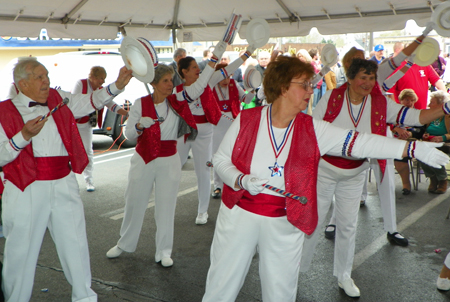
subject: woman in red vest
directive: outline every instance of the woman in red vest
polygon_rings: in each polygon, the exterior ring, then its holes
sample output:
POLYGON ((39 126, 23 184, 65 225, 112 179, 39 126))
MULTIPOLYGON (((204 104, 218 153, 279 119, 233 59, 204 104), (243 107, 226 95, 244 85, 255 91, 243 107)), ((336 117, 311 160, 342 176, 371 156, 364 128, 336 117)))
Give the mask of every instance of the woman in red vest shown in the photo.
MULTIPOLYGON (((235 80, 231 78, 231 73, 228 76, 213 87, 212 91, 218 102, 222 115, 221 119, 217 125, 213 127, 213 139, 212 154, 215 154, 226 132, 233 121, 237 116, 241 110, 240 106, 242 102, 249 104, 255 95, 253 92, 245 93, 241 86, 236 84, 235 80)), ((213 198, 220 198, 223 185, 222 181, 215 171, 213 174, 214 186, 214 191, 212 195, 213 198)), ((226 67, 229 64, 223 63, 216 65, 216 71, 226 67)))
POLYGON ((434 148, 434 144, 420 142, 410 143, 377 135, 363 134, 353 130, 345 130, 301 113, 306 107, 313 92, 311 81, 315 71, 311 65, 291 57, 280 57, 275 61, 269 63, 264 79, 265 92, 269 106, 258 107, 242 111, 231 125, 214 157, 214 168, 225 184, 211 250, 211 263, 206 283, 206 291, 202 301, 235 301, 256 251, 259 253, 259 266, 263 301, 296 301, 301 254, 305 234, 311 235, 317 226, 317 174, 320 157, 326 153, 335 156, 347 156, 379 158, 401 158, 414 148, 416 157, 423 158, 437 166, 447 163, 449 157, 434 148), (291 193, 291 197, 285 197, 264 186, 269 185, 291 193), (434 153, 430 158, 428 152, 434 153))
POLYGON ((161 64, 155 69, 155 76, 152 85, 154 93, 136 100, 131 108, 125 131, 126 139, 137 140, 136 151, 131 160, 128 185, 125 194, 125 209, 118 243, 106 253, 106 257, 115 258, 121 255, 123 251, 135 252, 143 222, 145 212, 154 186, 155 186, 155 217, 157 229, 155 239, 156 243, 155 262, 161 262, 161 266, 168 267, 174 265, 171 256, 173 244, 174 228, 174 218, 178 189, 181 178, 181 169, 180 158, 177 152, 177 140, 179 136, 189 141, 194 140, 197 134, 197 128, 188 104, 185 99, 186 95, 196 98, 202 94, 214 70, 215 63, 210 61, 197 81, 177 94, 173 94, 173 69, 169 66, 161 64))
MULTIPOLYGON (((201 96, 197 98, 189 98, 188 103, 197 125, 198 135, 195 141, 188 141, 178 140, 178 150, 180 157, 182 167, 187 159, 189 151, 192 149, 194 164, 198 185, 198 197, 199 201, 198 212, 195 222, 197 224, 206 224, 208 217, 207 209, 208 210, 211 191, 210 176, 211 170, 205 163, 211 160, 212 156, 212 146, 213 126, 218 124, 222 114, 216 99, 211 89, 222 80, 227 78, 251 55, 255 48, 250 45, 245 53, 239 58, 235 60, 229 65, 215 72, 209 81, 208 85, 201 96)), ((197 63, 193 57, 188 57, 181 59, 178 63, 178 71, 184 83, 176 87, 177 92, 183 91, 183 87, 188 87, 198 79, 200 75, 200 70, 197 63)))
MULTIPOLYGON (((407 108, 388 99, 382 94, 376 82, 378 66, 375 62, 363 59, 353 59, 347 73, 348 82, 340 87, 326 93, 313 112, 313 118, 327 121, 343 129, 352 129, 364 133, 371 133, 386 136, 387 127, 386 123, 415 126, 419 126, 444 115, 445 108, 438 108, 431 110, 418 110, 407 108)), ((335 196, 336 232, 334 270, 334 274, 338 279, 339 285, 350 297, 360 297, 360 291, 351 278, 351 274, 354 254, 357 218, 362 190, 369 162, 364 159, 352 159, 347 157, 324 155, 319 163, 318 192, 319 225, 321 228, 332 201, 335 196)), ((313 235, 305 241, 301 267, 301 271, 307 271, 310 266, 320 231, 316 231, 313 235)), ((377 178, 381 179, 386 182, 390 180, 385 172, 386 168, 386 160, 378 160, 378 168, 373 170, 377 178)), ((395 237, 398 233, 388 233, 388 238, 395 237)))

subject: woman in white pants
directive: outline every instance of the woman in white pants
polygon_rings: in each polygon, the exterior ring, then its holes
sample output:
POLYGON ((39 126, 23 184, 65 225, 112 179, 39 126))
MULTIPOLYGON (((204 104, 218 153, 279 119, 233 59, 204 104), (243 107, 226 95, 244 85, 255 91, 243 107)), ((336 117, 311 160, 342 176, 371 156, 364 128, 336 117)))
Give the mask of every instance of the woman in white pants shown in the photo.
POLYGON ((180 159, 177 153, 177 139, 179 135, 185 136, 189 135, 188 139, 195 139, 196 126, 185 98, 186 93, 194 98, 200 96, 212 74, 215 63, 210 62, 197 81, 178 94, 172 94, 173 88, 172 76, 174 71, 168 66, 161 64, 155 69, 155 78, 151 84, 154 89, 154 94, 136 100, 131 109, 125 132, 126 138, 137 141, 136 151, 131 160, 128 185, 125 194, 125 209, 118 243, 106 253, 106 257, 111 258, 117 258, 123 251, 134 252, 137 245, 145 213, 153 187, 155 187, 155 219, 157 227, 155 261, 160 262, 162 266, 169 267, 173 265, 172 254, 174 230, 174 218, 178 189, 181 178, 181 168, 180 159))
MULTIPOLYGON (((304 238, 315 230, 317 223, 316 185, 318 164, 321 154, 341 155, 362 157, 401 158, 411 145, 401 141, 339 128, 301 113, 307 106, 313 91, 311 81, 314 71, 311 65, 290 57, 281 57, 267 66, 264 81, 265 92, 269 106, 259 107, 242 111, 230 127, 214 157, 214 166, 225 184, 211 250, 211 265, 208 273, 203 301, 235 301, 244 281, 255 252, 259 252, 259 266, 263 302, 296 301, 300 259, 304 238), (266 183, 293 194, 299 198, 286 198, 265 187, 266 183)), ((446 155, 433 148, 435 144, 416 142, 415 155, 433 161, 438 158, 438 166, 449 161, 446 155), (432 157, 428 157, 428 152, 433 152, 432 157)))
MULTIPOLYGON (((212 159, 212 152, 213 125, 217 125, 221 117, 221 111, 216 99, 211 90, 217 84, 222 80, 227 78, 251 55, 255 48, 250 45, 247 49, 246 53, 226 67, 216 71, 211 78, 206 89, 200 97, 188 99, 190 109, 197 124, 198 133, 197 138, 193 141, 184 141, 182 138, 178 139, 178 150, 180 157, 182 167, 187 159, 190 149, 192 149, 194 164, 198 185, 198 200, 199 198, 198 212, 195 223, 200 225, 207 224, 209 203, 211 194, 210 173, 210 168, 205 164, 212 159)), ((178 72, 185 82, 175 88, 178 93, 185 87, 189 86, 197 80, 200 75, 200 70, 197 63, 193 57, 188 57, 181 59, 178 63, 178 72)))
MULTIPOLYGON (((233 75, 229 74, 227 78, 224 79, 214 86, 213 92, 218 102, 222 115, 218 124, 213 127, 213 139, 212 154, 216 153, 223 138, 229 127, 240 111, 241 102, 250 103, 255 95, 254 92, 245 93, 243 89, 234 80, 230 78, 233 75)), ((220 198, 223 185, 223 183, 215 170, 213 173, 214 191, 211 196, 216 199, 220 198)), ((226 67, 229 64, 223 63, 216 65, 216 71, 226 67)))

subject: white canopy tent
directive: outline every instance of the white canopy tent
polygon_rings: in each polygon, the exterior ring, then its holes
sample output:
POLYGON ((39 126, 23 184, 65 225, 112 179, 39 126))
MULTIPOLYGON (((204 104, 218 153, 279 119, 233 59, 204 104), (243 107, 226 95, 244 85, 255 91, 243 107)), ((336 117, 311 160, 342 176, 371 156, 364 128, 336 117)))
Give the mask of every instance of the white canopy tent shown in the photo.
POLYGON ((179 42, 198 41, 211 41, 220 39, 227 21, 233 10, 243 16, 243 25, 239 33, 245 39, 245 25, 253 18, 264 18, 270 23, 271 37, 302 36, 307 35, 312 27, 317 27, 322 35, 404 29, 407 20, 413 19, 422 27, 429 19, 434 8, 443 1, 437 0, 340 0, 336 1, 324 0, 167 0, 41 0, 0 0, 0 35, 28 37, 39 36, 40 28, 46 28, 51 38, 112 39, 116 38, 117 32, 123 30, 129 35, 136 37, 141 36, 151 40, 168 40, 171 33, 176 33, 179 42))

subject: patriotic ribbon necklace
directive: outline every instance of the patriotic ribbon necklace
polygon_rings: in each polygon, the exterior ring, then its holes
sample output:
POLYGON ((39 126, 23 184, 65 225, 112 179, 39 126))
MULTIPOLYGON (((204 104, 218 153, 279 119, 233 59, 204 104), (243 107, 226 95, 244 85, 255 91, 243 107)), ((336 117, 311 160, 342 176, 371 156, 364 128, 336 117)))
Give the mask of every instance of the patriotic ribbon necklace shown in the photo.
POLYGON ((286 129, 281 142, 279 146, 277 143, 276 138, 273 131, 271 114, 272 110, 272 104, 267 111, 267 120, 269 136, 271 143, 272 148, 275 156, 275 165, 267 167, 271 170, 271 178, 276 176, 281 177, 284 166, 280 166, 277 161, 279 156, 283 150, 293 129, 292 125, 295 118, 291 121, 286 129))
POLYGON ((348 111, 351 118, 353 124, 355 128, 356 129, 361 119, 365 106, 367 102, 366 101, 368 97, 369 96, 364 97, 358 112, 356 116, 355 116, 353 111, 353 107, 350 100, 349 95, 349 91, 347 88, 346 99, 347 99, 348 111))
MULTIPOLYGON (((219 83, 217 86, 218 89, 215 89, 219 92, 222 99, 224 101, 228 100, 228 96, 226 97, 224 92, 223 92, 222 88, 219 83)), ((226 110, 228 108, 227 105, 224 105, 223 108, 223 110, 226 110)), ((225 91, 227 95, 228 93, 228 86, 226 90, 225 91)))

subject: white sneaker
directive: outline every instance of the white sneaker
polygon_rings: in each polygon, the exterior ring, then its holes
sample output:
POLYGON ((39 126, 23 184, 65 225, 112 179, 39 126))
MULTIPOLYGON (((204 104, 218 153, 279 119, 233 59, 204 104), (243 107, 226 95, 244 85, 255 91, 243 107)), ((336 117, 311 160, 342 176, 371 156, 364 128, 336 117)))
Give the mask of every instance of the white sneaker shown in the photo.
POLYGON ((360 297, 360 292, 359 288, 355 285, 353 280, 350 278, 342 282, 338 282, 339 287, 342 288, 349 297, 360 297))
POLYGON ((87 182, 86 185, 86 191, 89 192, 93 192, 95 191, 95 187, 92 182, 87 182))
POLYGON ((173 264, 173 260, 171 258, 167 257, 168 258, 162 258, 161 263, 162 266, 165 267, 171 267, 173 264))
POLYGON ((123 250, 121 249, 116 245, 107 252, 106 255, 109 258, 116 258, 120 256, 122 254, 123 250))
POLYGON ((206 212, 204 213, 199 213, 196 219, 195 223, 198 225, 206 224, 208 219, 208 213, 206 212))
POLYGON ((446 278, 442 278, 438 277, 437 282, 437 289, 441 290, 446 291, 450 290, 450 280, 446 278))

